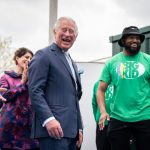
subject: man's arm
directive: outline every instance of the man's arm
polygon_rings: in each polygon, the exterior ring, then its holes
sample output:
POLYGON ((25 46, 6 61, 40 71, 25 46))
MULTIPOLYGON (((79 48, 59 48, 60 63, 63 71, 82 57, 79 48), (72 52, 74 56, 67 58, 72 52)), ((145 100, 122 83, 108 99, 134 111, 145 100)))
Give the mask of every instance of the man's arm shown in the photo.
POLYGON ((93 89, 92 102, 92 108, 95 121, 96 121, 96 115, 98 107, 97 101, 96 98, 97 100, 96 96, 99 83, 99 81, 97 81, 94 85, 93 89))
POLYGON ((32 104, 33 107, 35 112, 39 118, 41 125, 42 125, 44 121, 48 118, 53 116, 53 115, 47 103, 46 96, 45 97, 46 82, 48 77, 49 69, 49 61, 46 59, 48 59, 46 55, 43 51, 38 51, 33 58, 29 64, 29 79, 28 77, 29 82, 28 82, 29 84, 28 89, 29 87, 29 92, 32 104))
POLYGON ((105 120, 109 120, 109 116, 107 112, 106 113, 105 98, 105 92, 108 86, 108 83, 101 81, 98 88, 97 93, 97 101, 101 114, 101 116, 99 122, 99 126, 102 131, 105 125, 105 120))
POLYGON ((47 103, 45 90, 47 86, 47 82, 50 68, 49 58, 50 59, 48 54, 42 51, 38 51, 35 55, 31 61, 29 65, 29 91, 32 104, 35 112, 40 120, 41 126, 44 124, 44 127, 46 127, 47 131, 51 137, 57 138, 61 138, 63 136, 63 132, 60 124, 55 118, 51 120, 51 119, 47 121, 48 118, 55 117, 52 112, 50 108, 47 103), (46 124, 45 122, 46 120, 46 124))

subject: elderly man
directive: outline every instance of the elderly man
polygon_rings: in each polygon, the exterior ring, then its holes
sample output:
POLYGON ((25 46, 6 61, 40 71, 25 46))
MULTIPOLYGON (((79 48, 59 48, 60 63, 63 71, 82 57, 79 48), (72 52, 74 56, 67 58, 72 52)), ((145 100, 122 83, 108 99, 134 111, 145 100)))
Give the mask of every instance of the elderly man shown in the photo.
POLYGON ((43 49, 38 51, 33 58, 29 66, 29 90, 33 107, 35 111, 35 115, 33 123, 33 137, 38 138, 40 145, 40 150, 76 150, 76 146, 80 148, 82 141, 82 130, 83 130, 81 117, 79 105, 79 100, 82 94, 81 89, 81 85, 79 73, 76 65, 69 55, 68 51, 72 46, 75 41, 78 34, 78 29, 76 24, 74 20, 70 18, 66 17, 60 17, 56 22, 54 26, 54 43, 47 47, 43 49))

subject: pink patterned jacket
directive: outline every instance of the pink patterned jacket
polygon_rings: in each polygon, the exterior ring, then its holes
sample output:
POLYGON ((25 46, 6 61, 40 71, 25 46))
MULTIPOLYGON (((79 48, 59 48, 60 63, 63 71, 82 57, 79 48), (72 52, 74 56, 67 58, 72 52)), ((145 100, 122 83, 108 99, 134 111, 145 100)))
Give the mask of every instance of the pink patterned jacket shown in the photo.
POLYGON ((21 150, 38 148, 39 146, 38 141, 30 138, 31 128, 32 118, 33 114, 28 92, 28 86, 26 85, 21 84, 21 75, 17 74, 13 71, 8 71, 0 78, 1 87, 4 87, 8 89, 8 90, 1 95, 8 100, 7 101, 7 102, 3 104, 0 114, 0 148, 19 149, 21 150))

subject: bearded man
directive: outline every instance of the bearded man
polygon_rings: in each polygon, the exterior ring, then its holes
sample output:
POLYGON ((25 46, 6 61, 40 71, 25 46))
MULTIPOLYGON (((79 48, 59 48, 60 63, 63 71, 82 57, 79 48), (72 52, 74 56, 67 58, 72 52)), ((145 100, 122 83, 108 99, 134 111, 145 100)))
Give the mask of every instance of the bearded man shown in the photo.
POLYGON ((103 129, 105 124, 105 120, 109 120, 108 133, 108 137, 110 141, 112 150, 130 150, 130 142, 131 136, 133 139, 137 150, 143 150, 150 149, 150 56, 140 51, 141 45, 145 38, 145 36, 140 33, 139 29, 135 26, 126 27, 123 31, 121 39, 119 39, 118 44, 123 47, 123 51, 116 55, 111 58, 106 64, 103 70, 100 78, 100 82, 97 94, 97 99, 99 107, 100 107, 101 117, 99 121, 99 125, 101 130, 103 129), (111 114, 110 117, 106 111, 105 104, 105 92, 109 84, 114 85, 113 104, 111 108, 111 114))

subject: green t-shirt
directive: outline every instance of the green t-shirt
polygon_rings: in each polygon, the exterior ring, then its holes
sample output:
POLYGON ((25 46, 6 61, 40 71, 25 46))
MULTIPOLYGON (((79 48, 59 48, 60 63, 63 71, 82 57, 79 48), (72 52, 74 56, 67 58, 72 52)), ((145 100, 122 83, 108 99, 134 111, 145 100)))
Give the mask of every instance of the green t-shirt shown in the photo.
POLYGON ((133 122, 145 120, 150 119, 150 56, 142 52, 140 52, 134 56, 126 56, 122 51, 107 62, 102 72, 100 80, 101 80, 108 83, 109 84, 113 84, 114 86, 113 101, 113 105, 111 109, 111 117, 122 121, 129 122, 133 122))
MULTIPOLYGON (((93 89, 92 104, 93 113, 96 123, 98 124, 100 116, 100 112, 97 102, 96 98, 96 94, 98 89, 99 81, 97 81, 94 85, 93 89)), ((105 93, 105 97, 106 109, 107 112, 110 116, 112 104, 113 90, 113 85, 109 85, 105 93)), ((106 124, 108 124, 107 120, 105 123, 106 124)))

